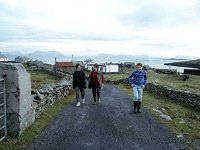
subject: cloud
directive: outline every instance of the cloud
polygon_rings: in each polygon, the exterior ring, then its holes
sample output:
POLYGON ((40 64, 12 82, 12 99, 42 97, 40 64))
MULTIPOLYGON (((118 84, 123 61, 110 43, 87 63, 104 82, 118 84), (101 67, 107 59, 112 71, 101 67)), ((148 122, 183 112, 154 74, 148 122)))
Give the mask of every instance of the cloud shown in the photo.
POLYGON ((190 24, 195 23, 200 21, 200 18, 198 18, 199 15, 196 10, 198 10, 195 6, 195 1, 193 0, 189 1, 183 0, 184 1, 178 0, 179 1, 169 0, 164 0, 160 1, 154 0, 142 0, 140 1, 128 1, 127 6, 129 11, 121 14, 121 15, 117 17, 120 22, 124 25, 128 25, 139 28, 145 28, 172 27, 179 26, 183 24, 190 24))

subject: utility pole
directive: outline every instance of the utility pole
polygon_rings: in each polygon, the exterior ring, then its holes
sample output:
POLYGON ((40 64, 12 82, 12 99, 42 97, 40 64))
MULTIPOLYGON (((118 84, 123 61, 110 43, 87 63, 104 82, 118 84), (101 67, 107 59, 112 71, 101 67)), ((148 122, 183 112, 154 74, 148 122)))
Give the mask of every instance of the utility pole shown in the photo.
POLYGON ((73 53, 72 55, 72 63, 73 61, 73 53))
POLYGON ((55 58, 55 65, 53 66, 55 66, 54 70, 55 72, 55 76, 57 76, 57 68, 56 57, 55 58))

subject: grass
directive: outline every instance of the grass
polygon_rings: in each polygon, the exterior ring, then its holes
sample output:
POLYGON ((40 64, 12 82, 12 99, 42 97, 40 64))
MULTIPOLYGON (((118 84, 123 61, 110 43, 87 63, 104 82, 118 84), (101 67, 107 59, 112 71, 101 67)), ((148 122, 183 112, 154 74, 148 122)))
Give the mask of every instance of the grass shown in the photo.
POLYGON ((41 85, 52 83, 54 83, 60 81, 60 78, 57 77, 41 71, 37 70, 33 71, 27 71, 30 73, 31 77, 31 82, 33 87, 37 87, 41 85))
POLYGON ((66 98, 61 100, 56 101, 53 106, 48 107, 44 113, 28 128, 24 131, 22 135, 16 138, 9 137, 7 140, 8 141, 4 141, 0 142, 0 149, 3 150, 21 150, 25 149, 25 147, 33 142, 33 140, 37 138, 40 134, 49 124, 57 114, 64 106, 68 104, 73 100, 74 100, 74 97, 75 96, 71 95, 66 98))
MULTIPOLYGON (((160 85, 167 86, 173 89, 178 89, 187 91, 191 91, 191 92, 200 94, 200 76, 194 75, 186 75, 190 77, 189 78, 187 81, 183 81, 181 77, 177 75, 173 75, 161 74, 155 72, 151 70, 148 70, 147 74, 148 80, 148 82, 154 83, 158 83, 160 85)), ((125 72, 127 73, 111 74, 105 74, 105 76, 106 80, 110 80, 115 81, 115 80, 124 79, 126 78, 132 73, 133 69, 129 68, 125 68, 125 72)))
POLYGON ((186 81, 182 81, 180 76, 176 75, 172 75, 162 74, 156 73, 150 70, 149 72, 148 70, 148 78, 149 82, 155 82, 161 85, 164 85, 174 89, 179 89, 189 91, 196 93, 199 93, 200 95, 200 76, 194 75, 188 75, 189 77, 190 78, 186 81))
MULTIPOLYGON (((200 112, 191 108, 187 107, 184 105, 180 103, 167 99, 163 97, 159 97, 153 94, 146 91, 144 91, 143 98, 143 107, 145 107, 151 114, 155 116, 158 121, 163 124, 170 128, 173 133, 177 135, 181 133, 182 134, 186 137, 186 141, 185 141, 188 145, 190 150, 191 149, 197 149, 198 146, 194 144, 193 140, 199 140, 200 138, 200 112), (172 119, 172 121, 167 121, 159 117, 157 113, 152 110, 154 108, 161 110, 164 114, 169 115, 172 119), (184 124, 178 123, 182 120, 184 120, 184 124)), ((131 96, 132 96, 132 90, 130 86, 131 85, 121 84, 120 84, 116 86, 121 89, 127 94, 131 96)))

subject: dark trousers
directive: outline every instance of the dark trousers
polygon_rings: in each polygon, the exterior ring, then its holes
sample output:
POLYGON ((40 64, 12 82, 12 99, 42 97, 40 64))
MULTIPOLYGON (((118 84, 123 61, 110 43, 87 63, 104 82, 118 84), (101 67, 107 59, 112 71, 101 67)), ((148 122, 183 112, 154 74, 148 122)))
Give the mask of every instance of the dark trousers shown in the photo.
POLYGON ((80 96, 79 95, 81 94, 81 98, 84 99, 85 93, 85 88, 77 87, 75 88, 76 92, 76 98, 77 102, 80 102, 80 97, 79 99, 80 96))
POLYGON ((99 100, 100 96, 100 94, 101 88, 99 84, 95 85, 92 85, 92 90, 94 101, 95 103, 96 101, 96 96, 99 100))

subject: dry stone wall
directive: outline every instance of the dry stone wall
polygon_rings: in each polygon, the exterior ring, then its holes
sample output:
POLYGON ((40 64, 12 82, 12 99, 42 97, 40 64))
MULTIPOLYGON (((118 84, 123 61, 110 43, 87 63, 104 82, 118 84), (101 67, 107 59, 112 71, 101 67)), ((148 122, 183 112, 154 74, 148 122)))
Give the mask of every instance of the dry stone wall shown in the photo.
POLYGON ((178 90, 170 89, 170 88, 166 86, 162 86, 155 83, 148 83, 146 87, 147 90, 154 93, 158 95, 161 95, 171 99, 174 100, 181 102, 187 105, 196 109, 200 110, 200 94, 196 94, 189 91, 178 90))
MULTIPOLYGON (((178 90, 172 89, 166 86, 164 86, 154 83, 147 83, 146 87, 145 89, 158 95, 164 96, 170 99, 175 100, 179 102, 183 103, 190 107, 194 108, 198 110, 200 110, 200 94, 193 93, 189 91, 178 90)), ((120 79, 122 80, 108 81, 107 81, 108 83, 119 84, 129 84, 128 81, 128 79, 120 79)))
POLYGON ((54 104, 54 102, 60 99, 67 97, 72 91, 72 76, 69 75, 64 78, 66 79, 61 82, 56 84, 48 84, 41 87, 37 89, 32 89, 32 95, 31 93, 33 100, 34 108, 36 115, 35 113, 35 118, 38 118, 45 110, 49 106, 54 104))

